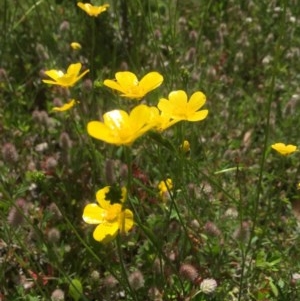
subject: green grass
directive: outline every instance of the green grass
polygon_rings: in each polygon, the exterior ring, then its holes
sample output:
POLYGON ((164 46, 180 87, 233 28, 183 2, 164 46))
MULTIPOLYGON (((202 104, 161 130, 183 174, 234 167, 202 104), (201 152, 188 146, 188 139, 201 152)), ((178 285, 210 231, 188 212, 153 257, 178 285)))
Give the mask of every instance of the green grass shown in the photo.
POLYGON ((298 152, 285 157, 270 148, 274 142, 299 145, 297 124, 299 119, 299 76, 300 8, 296 1, 230 1, 121 0, 109 1, 110 9, 94 19, 78 8, 75 1, 27 0, 17 4, 5 0, 0 9, 0 128, 2 147, 0 158, 0 300, 55 300, 54 291, 60 288, 65 300, 205 300, 224 301, 245 300, 297 300, 300 288, 296 275, 300 273, 299 246, 299 173, 298 152), (185 90, 190 97, 195 91, 202 91, 208 97, 204 108, 209 110, 209 116, 199 123, 182 122, 161 133, 146 133, 129 148, 110 145, 89 136, 86 129, 88 121, 100 119, 104 112, 115 109, 130 110, 140 102, 125 99, 103 85, 104 79, 113 79, 116 72, 128 69, 140 78, 150 71, 157 71, 164 76, 164 83, 146 96, 142 102, 154 106, 174 90, 185 90), (95 193, 107 185, 126 185, 128 190, 127 207, 134 212, 135 225, 128 235, 120 235, 107 245, 93 240, 94 225, 85 224, 82 218, 84 206, 95 201, 95 193), (69 65, 78 62, 90 69, 89 73, 73 87, 68 90, 43 84, 43 71, 51 69, 66 70, 69 65), (168 178, 172 179, 173 187, 168 201, 161 201, 157 185, 168 178), (78 99, 79 103, 72 110, 60 113, 51 111, 58 101, 64 103, 71 98, 78 99), (205 294, 200 288, 204 279, 215 279, 217 287, 213 293, 205 294), (179 149, 184 139, 192 145, 189 154, 183 154, 179 149), (75 51, 69 46, 72 41, 80 42, 82 49, 75 51))

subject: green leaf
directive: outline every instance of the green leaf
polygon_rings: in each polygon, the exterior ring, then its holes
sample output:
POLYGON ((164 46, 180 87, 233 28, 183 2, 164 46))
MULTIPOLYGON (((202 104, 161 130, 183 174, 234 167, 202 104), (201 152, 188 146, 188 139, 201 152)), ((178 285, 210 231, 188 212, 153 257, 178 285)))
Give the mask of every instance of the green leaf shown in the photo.
POLYGON ((74 299, 72 300, 78 301, 80 298, 83 292, 82 284, 81 284, 80 280, 76 279, 73 279, 69 286, 69 295, 74 299))
POLYGON ((278 297, 278 290, 275 284, 274 284, 272 279, 269 279, 269 284, 273 293, 275 297, 278 297))

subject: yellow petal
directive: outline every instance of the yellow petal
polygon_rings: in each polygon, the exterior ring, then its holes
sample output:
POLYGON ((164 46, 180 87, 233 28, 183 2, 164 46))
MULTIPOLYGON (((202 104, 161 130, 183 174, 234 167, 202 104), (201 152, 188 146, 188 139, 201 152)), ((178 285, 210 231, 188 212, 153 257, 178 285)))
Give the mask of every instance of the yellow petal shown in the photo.
POLYGON ((157 72, 151 72, 147 74, 141 79, 141 80, 139 84, 144 90, 147 93, 158 87, 162 84, 163 80, 163 76, 157 72))
POLYGON ((197 112, 196 112, 192 114, 192 115, 187 118, 187 120, 193 122, 200 121, 206 118, 208 114, 208 110, 202 110, 197 112))
POLYGON ((198 91, 194 93, 193 93, 189 100, 188 104, 190 112, 191 111, 196 111, 204 105, 206 101, 206 97, 202 92, 198 91))
POLYGON ((121 196, 121 202, 124 203, 126 201, 127 197, 127 191, 126 187, 122 187, 121 190, 121 194, 122 198, 121 196))
POLYGON ((149 107, 146 105, 142 105, 144 104, 134 107, 134 108, 131 112, 129 117, 130 121, 131 128, 133 131, 137 131, 143 127, 147 122, 149 120, 150 114, 149 107))
MULTIPOLYGON (((43 72, 49 77, 56 80, 61 77, 65 75, 64 74, 63 71, 59 70, 56 70, 53 69, 43 72)), ((45 82, 45 80, 42 81, 45 82)))
POLYGON ((76 63, 74 64, 70 64, 70 65, 67 70, 67 74, 78 75, 82 66, 81 63, 76 63))
POLYGON ((104 124, 112 130, 116 130, 121 129, 125 126, 123 125, 128 125, 129 119, 128 113, 122 110, 113 110, 108 112, 103 115, 104 124))
POLYGON ((119 220, 119 225, 120 231, 123 235, 123 233, 127 233, 133 226, 134 223, 133 218, 133 214, 131 210, 127 209, 124 210, 124 211, 120 213, 119 220))
POLYGON ((97 226, 93 233, 93 236, 96 241, 98 241, 106 243, 110 241, 115 238, 118 232, 119 226, 117 222, 113 223, 108 223, 106 222, 97 226))
POLYGON ((70 45, 72 49, 77 50, 81 49, 82 47, 80 43, 76 42, 72 42, 70 45))
POLYGON ((95 138, 109 143, 113 143, 114 139, 114 138, 112 135, 111 131, 104 123, 97 121, 92 121, 88 123, 87 127, 87 131, 89 135, 95 138))
POLYGON ((89 224, 99 224, 104 222, 105 210, 101 208, 96 204, 87 204, 84 209, 83 216, 82 216, 84 221, 89 224))
POLYGON ((110 190, 110 186, 107 186, 97 191, 96 195, 96 199, 100 206, 105 209, 109 208, 110 205, 109 200, 106 199, 106 195, 109 191, 110 190))
POLYGON ((187 95, 185 91, 181 90, 176 90, 178 91, 173 91, 170 93, 169 94, 169 100, 174 106, 179 107, 184 107, 187 103, 187 95))
POLYGON ((122 88, 129 88, 133 86, 137 86, 138 84, 138 80, 135 74, 131 72, 125 71, 123 72, 117 72, 115 75, 117 82, 119 83, 122 88))
POLYGON ((170 103, 168 99, 162 98, 159 101, 159 102, 157 106, 158 107, 160 111, 164 113, 164 116, 171 115, 172 113, 172 107, 173 107, 170 103))
POLYGON ((73 99, 68 103, 67 103, 60 107, 55 107, 51 110, 61 112, 66 111, 70 109, 75 105, 76 101, 77 100, 73 99))
POLYGON ((120 84, 113 80, 104 80, 103 84, 108 87, 114 90, 116 90, 123 93, 126 93, 126 91, 124 91, 124 90, 120 85, 120 84))

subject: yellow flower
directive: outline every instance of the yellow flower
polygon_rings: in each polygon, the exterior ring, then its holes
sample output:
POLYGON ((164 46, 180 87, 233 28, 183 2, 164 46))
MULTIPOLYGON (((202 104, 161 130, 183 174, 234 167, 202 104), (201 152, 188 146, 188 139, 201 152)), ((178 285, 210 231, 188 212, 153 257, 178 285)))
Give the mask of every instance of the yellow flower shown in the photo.
POLYGON ((121 197, 116 200, 110 200, 111 196, 115 194, 112 187, 107 186, 101 189, 96 193, 96 197, 98 204, 89 204, 85 206, 83 213, 83 219, 86 223, 91 224, 97 224, 97 226, 93 233, 94 240, 106 243, 114 239, 119 232, 122 234, 127 233, 133 226, 133 214, 131 210, 122 208, 125 201, 127 192, 125 186, 121 190, 121 197))
POLYGON ((109 6, 109 4, 105 4, 101 6, 94 6, 88 3, 77 2, 77 6, 83 10, 90 16, 96 17, 103 12, 106 11, 109 6))
POLYGON ((170 192, 173 188, 173 184, 171 179, 169 178, 163 181, 160 181, 158 185, 159 193, 159 194, 163 201, 167 201, 170 197, 170 192))
POLYGON ((58 112, 66 111, 70 109, 76 104, 76 100, 75 99, 71 99, 69 102, 60 107, 55 107, 51 110, 58 112))
POLYGON ((276 143, 271 146, 271 147, 279 153, 286 156, 293 153, 297 150, 297 146, 293 145, 286 145, 283 143, 276 143))
POLYGON ((76 42, 72 42, 70 45, 72 49, 77 50, 81 49, 82 47, 80 43, 76 42))
POLYGON ((154 107, 150 107, 146 105, 138 105, 129 114, 122 110, 116 110, 110 111, 104 114, 103 117, 104 122, 97 121, 93 121, 89 122, 87 126, 87 130, 89 135, 95 138, 103 141, 107 143, 118 145, 125 145, 130 146, 136 139, 155 126, 155 122, 158 114, 158 110, 154 107))
POLYGON ((193 122, 200 121, 206 118, 209 110, 203 110, 197 111, 206 103, 206 98, 204 94, 200 91, 196 92, 192 95, 188 102, 186 91, 179 90, 177 91, 172 91, 169 95, 169 99, 162 98, 159 102, 158 106, 164 119, 165 123, 161 125, 161 129, 164 129, 182 120, 185 120, 193 122))
POLYGON ((153 90, 161 85, 163 81, 163 76, 157 72, 151 72, 147 74, 139 81, 134 73, 126 71, 124 72, 117 72, 115 75, 116 80, 108 80, 110 79, 104 81, 104 85, 110 88, 121 92, 121 96, 134 99, 140 99, 146 95, 149 92, 153 90))
POLYGON ((68 68, 66 73, 60 70, 56 70, 52 69, 52 70, 45 71, 45 74, 51 78, 53 79, 51 80, 43 80, 44 84, 45 83, 62 86, 63 87, 70 87, 72 86, 87 73, 89 72, 89 70, 85 70, 84 72, 79 75, 80 70, 82 65, 80 64, 82 63, 77 63, 75 64, 71 64, 68 68))
POLYGON ((190 144, 188 140, 184 140, 181 146, 180 147, 184 153, 188 153, 190 150, 190 144))

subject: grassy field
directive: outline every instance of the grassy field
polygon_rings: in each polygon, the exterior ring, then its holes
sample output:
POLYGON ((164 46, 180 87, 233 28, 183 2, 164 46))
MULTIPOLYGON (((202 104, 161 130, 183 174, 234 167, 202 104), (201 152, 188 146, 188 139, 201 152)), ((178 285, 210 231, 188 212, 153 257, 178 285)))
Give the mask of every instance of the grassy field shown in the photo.
POLYGON ((93 0, 98 15, 91 15, 94 9, 70 0, 2 0, 0 11, 0 137, 0 301, 72 300, 77 301, 143 300, 222 301, 275 300, 300 301, 300 169, 298 149, 299 134, 296 128, 300 117, 300 7, 298 1, 176 0, 93 0))

